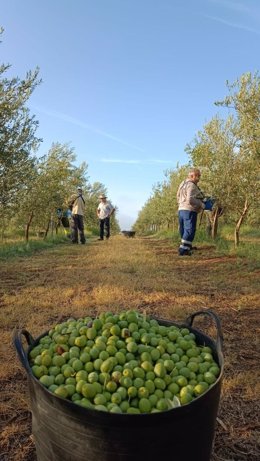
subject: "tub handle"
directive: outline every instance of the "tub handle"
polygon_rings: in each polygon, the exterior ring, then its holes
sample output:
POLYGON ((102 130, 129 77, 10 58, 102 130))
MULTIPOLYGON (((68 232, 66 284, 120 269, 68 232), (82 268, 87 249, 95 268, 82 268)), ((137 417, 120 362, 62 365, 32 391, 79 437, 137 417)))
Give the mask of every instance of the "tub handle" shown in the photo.
POLYGON ((21 363, 26 370, 30 373, 31 373, 31 369, 28 362, 27 354, 24 348, 22 341, 22 336, 24 336, 28 345, 29 346, 33 345, 35 341, 31 334, 26 330, 24 329, 20 330, 16 329, 14 332, 13 337, 13 342, 17 353, 21 363))
POLYGON ((208 310, 198 311, 190 315, 186 320, 186 324, 191 327, 192 327, 193 323, 195 317, 202 315, 203 316, 209 316, 214 322, 216 326, 217 333, 216 344, 217 351, 223 358, 223 336, 221 324, 219 317, 211 310, 209 308, 208 310))

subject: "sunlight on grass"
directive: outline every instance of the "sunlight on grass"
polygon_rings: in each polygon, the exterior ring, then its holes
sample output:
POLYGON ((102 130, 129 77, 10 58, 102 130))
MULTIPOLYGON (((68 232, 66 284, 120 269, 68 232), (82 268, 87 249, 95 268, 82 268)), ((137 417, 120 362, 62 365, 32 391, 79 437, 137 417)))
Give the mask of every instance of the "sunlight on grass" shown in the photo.
POLYGON ((54 237, 49 237, 45 240, 33 239, 27 243, 21 239, 17 239, 13 240, 11 239, 6 242, 0 242, 0 260, 2 259, 4 260, 21 256, 28 256, 39 250, 51 248, 55 246, 60 243, 64 243, 68 239, 64 236, 59 235, 54 237))
MULTIPOLYGON (((44 247, 36 247, 32 253, 25 253, 21 259, 15 249, 11 257, 1 260, 0 295, 0 323, 1 327, 0 366, 1 392, 5 399, 0 409, 6 418, 6 445, 18 439, 20 444, 30 448, 25 435, 30 434, 29 403, 26 376, 17 359, 15 351, 11 345, 14 328, 25 328, 36 338, 57 324, 71 317, 80 318, 90 314, 93 318, 102 311, 120 312, 129 309, 135 309, 159 318, 181 323, 193 312, 210 308, 219 315, 223 325, 225 361, 223 388, 223 405, 220 416, 237 438, 237 428, 241 426, 241 401, 245 407, 243 417, 248 428, 250 415, 254 411, 258 384, 254 358, 257 346, 256 315, 259 304, 259 274, 257 270, 257 253, 246 252, 244 243, 239 251, 230 250, 229 241, 226 248, 218 249, 218 242, 214 245, 199 234, 201 251, 194 252, 193 257, 184 259, 178 257, 177 250, 178 240, 161 235, 159 239, 155 237, 127 239, 122 236, 112 237, 110 241, 100 244, 93 239, 84 246, 60 245, 51 244, 44 247), (16 422, 21 413, 21 422, 17 425, 12 422, 13 414, 16 422), (20 436, 16 431, 20 427, 20 436)), ((194 320, 194 326, 210 337, 216 339, 216 325, 203 316, 194 320)))
POLYGON ((225 379, 224 383, 225 395, 232 395, 240 389, 243 393, 243 399, 251 399, 258 400, 259 395, 260 391, 260 383, 256 380, 256 376, 249 371, 245 371, 245 372, 237 374, 231 378, 225 379))

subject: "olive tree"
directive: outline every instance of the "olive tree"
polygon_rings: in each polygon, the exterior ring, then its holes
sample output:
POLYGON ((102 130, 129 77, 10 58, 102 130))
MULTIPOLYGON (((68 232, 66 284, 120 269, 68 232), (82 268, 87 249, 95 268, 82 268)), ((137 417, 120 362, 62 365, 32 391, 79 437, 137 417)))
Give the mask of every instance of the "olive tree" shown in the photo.
POLYGON ((1 223, 1 233, 3 238, 6 225, 19 208, 20 202, 20 194, 24 191, 34 175, 35 164, 36 160, 33 155, 36 151, 41 140, 37 138, 35 134, 38 127, 38 122, 30 112, 26 104, 32 93, 40 83, 38 77, 39 69, 27 72, 26 76, 23 80, 18 77, 8 78, 5 75, 11 66, 3 64, 0 67, 0 201, 1 223))
POLYGON ((87 174, 87 165, 83 162, 78 168, 74 164, 76 157, 73 148, 66 144, 54 143, 46 155, 41 158, 38 162, 34 176, 28 187, 20 197, 20 207, 18 215, 19 222, 25 226, 26 232, 25 236, 27 241, 29 237, 29 230, 32 224, 35 229, 45 229, 45 235, 47 235, 49 228, 53 229, 54 225, 57 220, 57 209, 60 208, 66 210, 68 199, 79 184, 86 190, 89 188, 89 184, 87 174))
POLYGON ((229 93, 223 101, 216 102, 216 105, 228 108, 229 111, 234 111, 236 120, 235 133, 237 140, 237 147, 236 145, 237 154, 235 168, 238 184, 236 194, 237 211, 236 215, 234 236, 236 245, 239 245, 239 236, 240 228, 245 219, 248 214, 250 208, 257 212, 260 195, 259 186, 260 170, 259 166, 260 156, 260 78, 258 74, 245 73, 238 79, 233 84, 227 83, 229 93))

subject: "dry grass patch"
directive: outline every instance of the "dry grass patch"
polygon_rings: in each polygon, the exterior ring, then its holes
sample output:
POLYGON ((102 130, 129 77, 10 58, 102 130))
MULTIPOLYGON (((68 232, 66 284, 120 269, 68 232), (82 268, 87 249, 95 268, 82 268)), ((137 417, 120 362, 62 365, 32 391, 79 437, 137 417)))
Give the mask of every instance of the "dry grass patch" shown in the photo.
MULTIPOLYGON (((212 461, 257 461, 259 453, 257 422, 258 362, 257 354, 258 290, 256 272, 249 261, 216 255, 214 247, 199 250, 192 258, 179 258, 176 250, 168 240, 160 241, 153 239, 127 239, 119 235, 106 242, 91 242, 84 246, 71 246, 67 244, 57 247, 51 251, 43 251, 29 257, 2 263, 0 270, 0 320, 1 324, 0 369, 1 401, 0 406, 2 430, 0 441, 1 461, 35 461, 34 445, 31 435, 31 422, 29 408, 28 390, 25 371, 20 366, 12 344, 13 327, 26 328, 35 338, 54 325, 72 316, 78 318, 84 315, 95 315, 103 311, 117 312, 131 308, 176 321, 182 321, 194 311, 212 308, 221 318, 224 335, 225 375, 212 461)), ((206 318, 199 318, 194 324, 211 337, 216 337, 216 327, 206 318)))

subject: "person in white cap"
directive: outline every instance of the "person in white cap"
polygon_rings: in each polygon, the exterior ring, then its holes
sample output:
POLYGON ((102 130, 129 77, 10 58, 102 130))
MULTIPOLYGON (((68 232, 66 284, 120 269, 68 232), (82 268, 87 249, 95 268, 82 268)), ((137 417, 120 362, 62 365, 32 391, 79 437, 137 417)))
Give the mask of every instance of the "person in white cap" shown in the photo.
POLYGON ((71 217, 71 239, 72 243, 77 244, 79 243, 79 238, 81 244, 85 244, 86 241, 84 233, 84 219, 85 205, 85 201, 82 194, 82 188, 80 185, 77 189, 77 194, 73 194, 70 199, 69 206, 72 212, 71 217))
POLYGON ((104 234, 106 231, 106 239, 109 239, 110 235, 110 219, 111 215, 115 212, 115 209, 112 204, 108 201, 107 202, 107 197, 103 194, 102 193, 99 197, 100 201, 101 200, 98 206, 97 211, 97 215, 99 219, 99 222, 100 236, 98 240, 104 240, 104 234))

